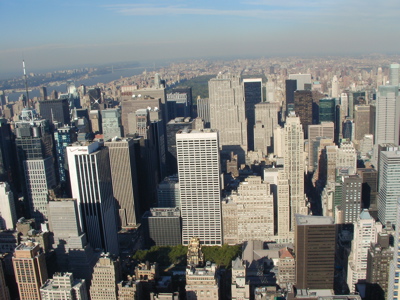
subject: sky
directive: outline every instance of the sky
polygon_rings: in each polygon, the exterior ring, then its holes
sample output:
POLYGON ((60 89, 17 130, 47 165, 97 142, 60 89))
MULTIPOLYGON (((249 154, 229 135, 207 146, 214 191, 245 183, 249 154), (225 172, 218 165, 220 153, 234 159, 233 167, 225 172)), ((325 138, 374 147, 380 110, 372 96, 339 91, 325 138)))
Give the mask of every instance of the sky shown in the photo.
POLYGON ((81 0, 0 0, 0 72, 20 72, 22 58, 26 63, 28 72, 38 72, 45 69, 72 68, 83 65, 131 61, 142 61, 218 57, 261 57, 295 55, 334 55, 376 53, 400 54, 399 30, 400 26, 400 0, 302 0, 199 0, 195 1, 181 0, 170 1, 158 0, 129 1, 81 0))

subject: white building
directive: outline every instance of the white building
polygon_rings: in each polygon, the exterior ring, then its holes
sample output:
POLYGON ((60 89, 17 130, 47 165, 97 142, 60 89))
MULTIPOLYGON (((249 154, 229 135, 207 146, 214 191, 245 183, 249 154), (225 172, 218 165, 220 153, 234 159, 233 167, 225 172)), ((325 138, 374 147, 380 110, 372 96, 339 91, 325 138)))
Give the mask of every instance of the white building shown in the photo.
POLYGON ((16 211, 15 206, 14 197, 9 185, 7 182, 0 182, 0 229, 4 230, 9 229, 14 229, 17 219, 16 211))
MULTIPOLYGON (((394 243, 394 250, 393 259, 390 265, 389 277, 388 286, 388 293, 386 297, 387 300, 398 300, 400 293, 400 287, 399 283, 400 277, 400 252, 395 249, 400 249, 400 230, 395 230, 394 243)), ((397 201, 396 214, 396 220, 397 224, 400 224, 400 196, 397 201)))
POLYGON ((382 223, 376 223, 369 213, 368 209, 364 209, 359 216, 357 223, 355 224, 354 233, 354 237, 352 243, 351 252, 349 256, 348 264, 347 283, 351 293, 355 293, 355 284, 362 280, 366 280, 367 270, 367 263, 368 251, 371 243, 375 244, 377 241, 377 237, 378 233, 382 231, 382 223))
POLYGON ((110 165, 108 149, 103 147, 101 143, 96 141, 91 143, 76 143, 71 146, 67 147, 67 153, 71 184, 72 196, 77 199, 80 213, 80 225, 83 230, 88 235, 88 240, 93 247, 102 249, 113 254, 118 254, 117 224, 112 186, 110 165))
POLYGON ((199 131, 193 130, 179 131, 176 136, 178 171, 181 194, 182 237, 183 245, 187 245, 192 237, 197 237, 206 245, 222 245, 221 216, 221 185, 220 168, 219 145, 218 132, 214 130, 204 130, 199 131))
POLYGON ((74 279, 72 273, 58 273, 54 274, 53 279, 48 279, 40 289, 41 299, 44 300, 88 300, 87 291, 85 280, 79 279, 74 279))

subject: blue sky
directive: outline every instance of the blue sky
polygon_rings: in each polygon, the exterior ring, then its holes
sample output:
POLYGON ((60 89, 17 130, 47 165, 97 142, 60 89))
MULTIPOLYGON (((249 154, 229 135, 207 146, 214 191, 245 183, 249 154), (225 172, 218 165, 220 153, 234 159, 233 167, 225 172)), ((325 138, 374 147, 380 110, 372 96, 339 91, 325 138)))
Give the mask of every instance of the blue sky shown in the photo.
POLYGON ((0 22, 0 72, 16 71, 20 69, 22 57, 27 61, 28 71, 34 72, 41 69, 74 66, 86 63, 92 64, 125 61, 137 61, 157 59, 180 59, 216 56, 237 56, 312 55, 358 53, 398 53, 400 49, 399 29, 400 25, 400 0, 377 1, 367 0, 327 0, 323 1, 305 0, 275 0, 187 1, 183 0, 169 1, 131 1, 119 2, 100 0, 95 1, 75 0, 0 0, 1 17, 0 22))

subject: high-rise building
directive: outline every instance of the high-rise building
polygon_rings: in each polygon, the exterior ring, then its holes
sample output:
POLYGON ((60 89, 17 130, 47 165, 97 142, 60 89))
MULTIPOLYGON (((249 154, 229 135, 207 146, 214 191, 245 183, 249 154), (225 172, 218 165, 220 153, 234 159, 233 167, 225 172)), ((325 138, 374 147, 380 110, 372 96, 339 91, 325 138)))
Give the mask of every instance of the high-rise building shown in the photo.
POLYGON ((230 154, 231 150, 238 154, 239 160, 244 162, 244 155, 247 150, 247 126, 245 108, 245 104, 244 89, 240 78, 241 77, 229 74, 223 74, 219 73, 217 77, 210 80, 208 84, 209 88, 210 123, 210 127, 219 131, 219 139, 222 151, 230 154))
POLYGON ((336 75, 334 75, 332 81, 331 97, 334 98, 338 98, 340 93, 339 88, 339 83, 338 79, 336 75))
POLYGON ((262 153, 267 153, 267 147, 273 146, 273 131, 276 126, 278 126, 278 114, 280 110, 280 102, 263 102, 255 105, 255 115, 256 127, 261 127, 261 132, 257 132, 256 128, 254 128, 254 151, 260 150, 264 152, 262 153))
POLYGON ((40 115, 45 119, 50 121, 50 123, 59 122, 63 125, 69 125, 70 123, 70 119, 69 106, 68 99, 57 99, 55 100, 49 100, 39 101, 39 107, 40 115))
POLYGON ((43 222, 47 217, 48 189, 53 189, 56 185, 56 181, 52 151, 53 145, 52 138, 47 120, 40 119, 34 110, 24 109, 21 115, 21 120, 15 123, 15 129, 16 137, 15 141, 16 145, 21 177, 20 182, 25 184, 21 187, 25 193, 30 215, 39 223, 43 222))
POLYGON ((332 289, 334 280, 335 258, 336 236, 336 228, 331 217, 314 216, 296 215, 295 234, 295 242, 294 246, 296 265, 296 289, 332 289))
POLYGON ((122 277, 121 268, 119 259, 116 259, 106 254, 102 254, 95 266, 93 273, 92 279, 92 283, 90 289, 90 296, 91 300, 106 300, 117 299, 118 292, 117 288, 117 284, 121 281, 122 277))
POLYGON ((40 96, 41 100, 47 100, 47 88, 43 86, 39 88, 40 92, 40 96))
POLYGON ((319 123, 324 122, 335 122, 335 110, 336 106, 335 102, 335 98, 324 98, 319 100, 319 123))
POLYGON ((342 196, 341 209, 343 212, 343 223, 351 223, 355 224, 357 221, 360 213, 362 209, 361 193, 362 189, 362 179, 357 175, 351 175, 347 176, 342 176, 342 196))
POLYGON ((367 133, 368 134, 372 134, 372 130, 371 125, 372 121, 371 110, 371 106, 369 105, 356 105, 354 109, 354 118, 355 128, 354 139, 357 141, 361 141, 367 133))
MULTIPOLYGON (((12 133, 10 124, 8 124, 6 118, 0 118, 0 181, 6 181, 13 185, 17 185, 18 179, 18 167, 15 150, 13 143, 14 138, 12 133)), ((18 186, 15 187, 18 188, 18 186)))
POLYGON ((158 207, 180 207, 180 187, 178 178, 177 174, 172 176, 167 177, 158 185, 157 189, 157 193, 158 207))
POLYGON ((100 110, 90 110, 89 115, 90 122, 91 126, 91 131, 96 134, 98 134, 102 132, 102 122, 101 120, 102 116, 100 112, 100 110))
MULTIPOLYGON (((256 240, 269 241, 274 240, 274 226, 275 222, 274 217, 274 204, 273 197, 270 192, 269 185, 267 182, 263 182, 259 176, 250 176, 240 183, 236 193, 234 191, 229 197, 229 201, 225 201, 222 206, 222 219, 225 224, 225 212, 227 212, 228 219, 232 215, 231 208, 234 204, 236 207, 236 212, 233 214, 236 216, 237 236, 236 244, 242 243, 249 240, 256 240), (227 211, 225 211, 225 205, 229 206, 227 211)), ((231 243, 231 237, 229 237, 231 243)))
MULTIPOLYGON (((400 254, 398 250, 400 246, 400 230, 395 230, 394 240, 393 244, 394 248, 393 258, 390 264, 389 275, 388 287, 388 291, 387 295, 385 295, 388 300, 397 300, 400 293, 399 279, 400 281, 400 254)), ((396 224, 400 224, 400 199, 399 197, 395 207, 396 213, 396 224)))
POLYGON ((72 272, 75 278, 85 279, 87 283, 90 283, 93 268, 97 260, 98 255, 87 241, 87 235, 82 231, 79 220, 79 213, 76 199, 54 199, 53 201, 49 201, 48 207, 49 219, 49 230, 55 235, 53 236, 54 242, 53 249, 55 249, 58 271, 67 272, 72 272))
POLYGON ((277 206, 277 236, 278 234, 277 242, 284 243, 293 242, 294 238, 293 231, 291 228, 291 223, 287 221, 290 220, 291 216, 290 201, 290 188, 287 173, 280 169, 278 173, 277 192, 277 202, 276 200, 277 206))
POLYGON ((376 169, 370 168, 358 168, 357 173, 362 179, 362 204, 363 208, 368 208, 370 215, 376 219, 377 219, 378 210, 377 206, 378 188, 377 181, 378 183, 378 173, 376 169))
POLYGON ((394 86, 380 86, 378 89, 376 104, 375 136, 375 145, 387 143, 393 143, 397 145, 399 144, 400 111, 400 99, 398 90, 398 86, 394 86))
POLYGON ((144 229, 145 243, 150 247, 154 245, 159 246, 173 246, 182 244, 182 239, 181 222, 180 211, 178 207, 173 208, 152 208, 142 216, 142 225, 144 229))
POLYGON ((119 226, 126 227, 135 226, 139 223, 140 215, 140 206, 138 186, 137 170, 134 145, 134 140, 130 138, 126 138, 122 139, 114 139, 105 143, 105 145, 108 149, 109 153, 110 165, 112 181, 113 193, 118 208, 119 220, 119 226))
POLYGON ((250 298, 250 287, 249 282, 246 282, 246 267, 244 263, 240 257, 237 257, 236 259, 232 261, 232 275, 231 292, 232 300, 249 300, 250 298))
POLYGON ((308 146, 308 169, 311 171, 316 170, 316 169, 318 162, 317 152, 315 150, 315 144, 317 141, 317 137, 334 139, 334 123, 332 122, 322 122, 321 124, 317 125, 310 125, 308 128, 308 141, 309 139, 308 146))
POLYGON ((289 79, 296 80, 297 82, 297 90, 311 90, 311 86, 312 82, 311 78, 311 74, 289 74, 289 79))
POLYGON ((8 300, 12 299, 10 297, 9 289, 6 284, 5 277, 5 273, 4 275, 2 263, 0 260, 0 299, 4 300, 8 300))
POLYGON ((287 113, 294 108, 294 93, 297 89, 297 80, 293 79, 287 79, 285 82, 285 91, 286 107, 286 111, 287 113))
POLYGON ((307 90, 297 90, 294 94, 294 110, 296 114, 300 119, 301 124, 303 129, 303 131, 305 134, 304 138, 309 138, 307 137, 308 131, 308 126, 312 124, 313 124, 313 116, 312 112, 313 102, 313 96, 311 91, 307 90))
POLYGON ((349 114, 349 97, 347 93, 344 92, 340 94, 340 112, 341 110, 340 116, 340 120, 342 120, 346 118, 349 114))
POLYGON ((283 137, 284 139, 284 169, 287 174, 290 188, 290 201, 291 217, 289 221, 291 225, 291 230, 294 230, 295 214, 308 214, 308 210, 305 202, 304 187, 304 139, 302 126, 300 122, 300 118, 291 113, 286 120, 283 137))
POLYGON ((15 276, 19 291, 19 300, 41 300, 40 288, 48 278, 46 266, 45 255, 39 244, 28 241, 17 246, 14 253, 13 264, 15 276))
POLYGON ((263 101, 262 84, 262 78, 250 78, 248 79, 243 79, 244 92, 245 104, 245 117, 247 120, 247 142, 248 150, 254 150, 254 133, 253 129, 256 121, 255 112, 255 105, 263 101))
POLYGON ((107 109, 101 111, 102 117, 102 125, 103 137, 105 141, 117 137, 121 137, 122 135, 121 114, 119 109, 107 109))
POLYGON ((0 182, 0 229, 3 230, 10 229, 14 229, 17 221, 17 217, 15 205, 13 192, 11 191, 10 186, 7 182, 0 182))
POLYGON ((399 70, 400 68, 400 64, 391 64, 389 70, 389 84, 395 86, 399 86, 399 79, 400 74, 399 70))
POLYGON ((55 273, 52 279, 48 279, 40 289, 41 296, 41 300, 88 300, 88 293, 85 280, 81 279, 74 279, 73 274, 71 273, 55 273))
POLYGON ((88 240, 93 247, 102 249, 113 254, 118 254, 117 227, 117 222, 115 214, 115 200, 113 195, 110 165, 109 152, 108 148, 103 146, 100 142, 95 141, 91 143, 76 143, 66 148, 69 168, 70 172, 72 196, 77 199, 80 213, 80 225, 83 230, 88 235, 88 240))
POLYGON ((218 132, 214 130, 204 130, 198 131, 181 131, 177 133, 176 139, 177 143, 178 171, 181 194, 182 237, 183 244, 187 245, 192 237, 197 237, 206 245, 222 245, 221 218, 221 192, 220 169, 219 144, 218 132))
POLYGON ((188 118, 192 117, 192 87, 187 87, 185 88, 172 88, 170 92, 165 96, 167 96, 167 100, 168 118, 167 122, 172 119, 179 117, 188 118))
MULTIPOLYGON (((377 284, 380 288, 381 298, 385 298, 388 294, 389 274, 390 264, 393 259, 394 249, 390 242, 393 237, 388 233, 383 232, 378 234, 377 243, 371 243, 370 247, 368 251, 367 266, 367 275, 366 279, 367 283, 372 284, 377 284)), ((378 291, 374 288, 374 292, 378 291)), ((373 298, 378 299, 378 296, 373 298)))
POLYGON ((367 266, 368 252, 371 243, 375 244, 377 240, 377 233, 382 232, 382 223, 376 223, 369 213, 367 209, 364 209, 360 214, 354 228, 354 237, 352 243, 351 250, 348 261, 347 276, 347 283, 351 293, 355 293, 355 286, 358 282, 366 279, 367 275, 367 266))
POLYGON ((387 222, 391 222, 396 225, 397 220, 396 218, 397 200, 400 194, 400 151, 397 150, 393 151, 381 151, 380 154, 379 168, 378 193, 378 216, 380 221, 384 224, 387 222))
POLYGON ((197 108, 197 117, 201 118, 204 122, 205 128, 209 128, 210 126, 210 112, 209 99, 207 98, 205 99, 199 98, 198 97, 196 106, 197 108))

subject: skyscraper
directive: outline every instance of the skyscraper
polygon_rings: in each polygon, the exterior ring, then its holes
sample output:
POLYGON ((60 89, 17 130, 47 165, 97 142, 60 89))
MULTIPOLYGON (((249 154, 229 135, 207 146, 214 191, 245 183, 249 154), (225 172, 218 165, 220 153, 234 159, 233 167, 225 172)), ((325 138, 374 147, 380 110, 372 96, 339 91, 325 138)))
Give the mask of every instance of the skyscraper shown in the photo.
POLYGON ((254 150, 254 134, 253 130, 255 123, 255 104, 263 102, 262 83, 262 78, 253 78, 249 79, 243 79, 244 92, 245 102, 245 116, 247 120, 247 142, 248 150, 254 150))
POLYGON ((362 208, 361 196, 362 186, 362 179, 357 175, 351 175, 347 176, 342 176, 342 196, 341 209, 343 212, 343 219, 344 223, 351 223, 355 224, 357 221, 362 208))
POLYGON ((40 291, 40 287, 44 284, 48 277, 46 266, 45 255, 39 244, 28 241, 20 244, 15 250, 13 261, 15 276, 19 291, 20 300, 41 300, 40 291))
POLYGON ((9 184, 6 182, 0 182, 0 229, 4 230, 7 229, 14 229, 17 221, 17 217, 13 193, 10 188, 9 184))
POLYGON ((267 154, 266 146, 267 147, 273 146, 273 132, 274 128, 278 125, 278 113, 280 110, 280 102, 263 102, 255 105, 255 115, 256 127, 261 126, 261 132, 256 132, 258 129, 254 128, 254 135, 253 133, 254 141, 254 151, 260 150, 267 154))
POLYGON ((295 234, 295 242, 294 246, 296 266, 296 285, 297 289, 332 289, 334 280, 335 255, 336 237, 336 229, 335 225, 330 217, 314 216, 296 215, 295 234))
POLYGON ((140 210, 137 173, 133 139, 128 138, 124 139, 118 139, 106 142, 105 145, 109 151, 110 164, 112 181, 114 197, 117 202, 119 215, 119 226, 125 227, 130 226, 136 226, 140 218, 140 210))
POLYGON ((81 218, 80 225, 84 232, 86 232, 90 243, 94 248, 99 248, 114 254, 118 254, 117 227, 117 222, 115 214, 115 202, 113 194, 109 155, 109 150, 100 143, 96 141, 91 143, 77 143, 67 147, 67 154, 71 180, 71 188, 73 197, 77 199, 81 218))
POLYGON ((291 211, 291 230, 295 229, 294 228, 295 214, 308 214, 308 209, 305 202, 304 187, 304 140, 303 131, 299 117, 296 117, 293 112, 287 117, 284 129, 284 169, 287 174, 290 188, 290 197, 291 201, 290 205, 291 211))
POLYGON ((305 132, 305 136, 303 137, 307 138, 308 130, 308 126, 312 124, 313 124, 313 116, 312 112, 313 100, 313 96, 311 91, 307 90, 297 90, 294 94, 294 110, 296 114, 300 119, 301 124, 303 129, 303 132, 305 132))
POLYGON ((117 283, 120 282, 122 278, 120 262, 119 260, 107 255, 108 254, 103 254, 99 259, 94 269, 92 280, 92 284, 90 288, 90 296, 91 300, 106 300, 117 299, 118 292, 117 289, 117 283))
POLYGON ((311 85, 312 83, 311 78, 311 74, 289 74, 289 79, 296 80, 297 82, 297 90, 311 90, 311 85))
POLYGON ((70 119, 69 106, 68 99, 57 99, 55 100, 49 100, 39 101, 39 107, 40 115, 45 119, 50 121, 50 123, 59 122, 63 125, 69 125, 70 123, 70 119))
POLYGON ((210 80, 208 84, 209 88, 210 122, 210 127, 219 131, 219 138, 222 151, 228 154, 233 150, 239 157, 239 161, 244 161, 244 154, 247 150, 247 126, 245 108, 245 104, 244 89, 240 78, 241 77, 229 74, 223 74, 219 73, 217 77, 210 80))
POLYGON ((364 135, 368 134, 372 134, 372 130, 371 125, 372 122, 371 107, 370 105, 356 105, 354 109, 354 118, 355 128, 354 139, 357 141, 361 141, 364 137, 364 135))
POLYGON ((187 245, 192 237, 197 237, 206 245, 222 245, 221 218, 221 202, 220 195, 221 191, 220 172, 219 143, 218 132, 214 130, 205 130, 199 131, 191 130, 178 132, 176 138, 177 146, 178 168, 179 180, 181 192, 182 236, 183 245, 187 245))
POLYGON ((336 107, 334 98, 324 98, 319 100, 319 123, 324 122, 335 122, 335 109, 336 107))
POLYGON ((399 74, 400 64, 391 64, 389 70, 389 84, 395 86, 399 86, 399 80, 400 72, 399 74))
POLYGON ((400 194, 400 151, 396 150, 394 151, 381 151, 380 154, 379 169, 378 192, 378 216, 382 223, 384 224, 389 221, 396 225, 397 220, 396 218, 397 200, 400 194))
POLYGON ((106 141, 115 137, 121 137, 122 135, 121 114, 119 109, 106 109, 108 110, 103 110, 101 111, 102 117, 102 127, 104 139, 106 141))
POLYGON ((285 82, 285 90, 286 108, 286 113, 293 109, 294 105, 294 93, 297 89, 297 80, 293 79, 287 79, 285 82))
POLYGON ((332 80, 332 84, 331 97, 334 98, 338 98, 339 96, 339 83, 338 79, 336 75, 334 75, 332 80))

